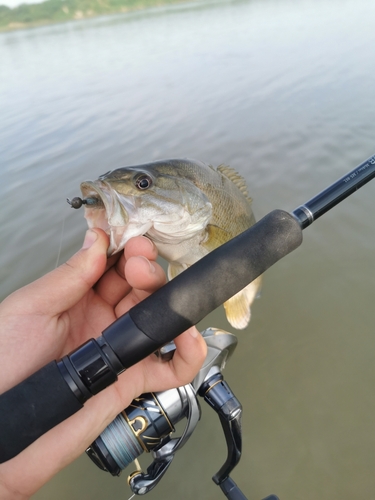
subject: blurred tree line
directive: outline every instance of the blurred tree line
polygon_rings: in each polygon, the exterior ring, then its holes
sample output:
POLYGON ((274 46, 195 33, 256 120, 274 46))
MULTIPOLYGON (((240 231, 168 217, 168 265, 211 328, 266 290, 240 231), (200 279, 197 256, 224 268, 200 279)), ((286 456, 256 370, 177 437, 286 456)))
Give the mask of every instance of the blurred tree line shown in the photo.
POLYGON ((10 8, 4 5, 0 5, 0 29, 15 29, 25 27, 64 21, 120 12, 124 12, 151 7, 155 7, 179 1, 180 0, 47 0, 42 3, 36 4, 23 4, 14 8, 10 8))

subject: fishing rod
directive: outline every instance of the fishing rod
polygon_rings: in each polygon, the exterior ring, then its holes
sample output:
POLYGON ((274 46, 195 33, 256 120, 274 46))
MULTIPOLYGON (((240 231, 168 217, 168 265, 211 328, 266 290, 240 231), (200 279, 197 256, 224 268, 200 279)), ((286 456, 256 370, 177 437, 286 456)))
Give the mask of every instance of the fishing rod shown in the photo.
POLYGON ((116 381, 120 373, 168 343, 191 326, 195 325, 207 315, 263 273, 274 264, 302 244, 302 231, 318 218, 375 177, 375 159, 374 155, 319 194, 290 213, 282 210, 274 210, 249 229, 213 251, 115 321, 96 339, 92 339, 58 361, 53 361, 10 390, 0 396, 0 463, 11 459, 46 432, 78 411, 87 400, 116 381))
POLYGON ((316 196, 294 210, 293 214, 299 222, 303 230, 310 225, 316 220, 339 203, 359 189, 375 177, 375 155, 374 155, 334 183, 316 196))

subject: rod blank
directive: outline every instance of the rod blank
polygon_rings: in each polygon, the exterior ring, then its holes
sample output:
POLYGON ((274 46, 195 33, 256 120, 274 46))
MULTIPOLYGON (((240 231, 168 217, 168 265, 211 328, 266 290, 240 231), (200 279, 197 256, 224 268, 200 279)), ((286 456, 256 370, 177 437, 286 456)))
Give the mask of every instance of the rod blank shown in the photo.
POLYGON ((294 210, 293 214, 300 222, 302 229, 304 229, 313 223, 317 219, 375 177, 375 155, 374 155, 338 180, 330 186, 304 204, 294 210))

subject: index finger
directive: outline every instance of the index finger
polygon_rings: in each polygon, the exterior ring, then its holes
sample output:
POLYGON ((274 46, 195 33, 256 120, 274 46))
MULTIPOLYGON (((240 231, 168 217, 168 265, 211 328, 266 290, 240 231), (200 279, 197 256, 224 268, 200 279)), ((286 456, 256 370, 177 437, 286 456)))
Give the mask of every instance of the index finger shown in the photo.
POLYGON ((144 236, 139 236, 129 240, 125 247, 124 251, 119 259, 115 262, 113 266, 109 268, 103 276, 98 282, 95 287, 96 292, 100 295, 100 297, 113 307, 117 305, 132 289, 133 283, 129 284, 125 275, 125 266, 127 261, 133 257, 141 256, 150 261, 155 261, 158 255, 157 250, 153 242, 144 236))

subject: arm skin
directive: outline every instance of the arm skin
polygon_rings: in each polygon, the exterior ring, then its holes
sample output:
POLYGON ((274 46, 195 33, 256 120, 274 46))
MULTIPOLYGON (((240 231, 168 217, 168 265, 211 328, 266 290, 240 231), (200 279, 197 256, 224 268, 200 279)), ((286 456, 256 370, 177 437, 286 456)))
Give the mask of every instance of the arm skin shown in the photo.
MULTIPOLYGON (((13 293, 0 304, 0 394, 9 389, 52 360, 61 358, 90 338, 98 337, 105 328, 121 315, 165 283, 165 276, 161 267, 156 263, 157 251, 153 243, 145 237, 137 237, 129 241, 123 253, 107 259, 108 238, 103 231, 97 229, 87 231, 82 249, 70 258, 68 262, 36 281, 13 293)), ((193 327, 175 339, 177 350, 172 360, 163 364, 154 354, 125 371, 116 383, 89 400, 81 410, 48 432, 14 458, 0 465, 0 498, 4 500, 25 500, 32 495, 56 473, 78 457, 117 415, 136 397, 145 392, 164 390, 189 383, 201 367, 206 354, 206 345, 197 330, 193 327)))

